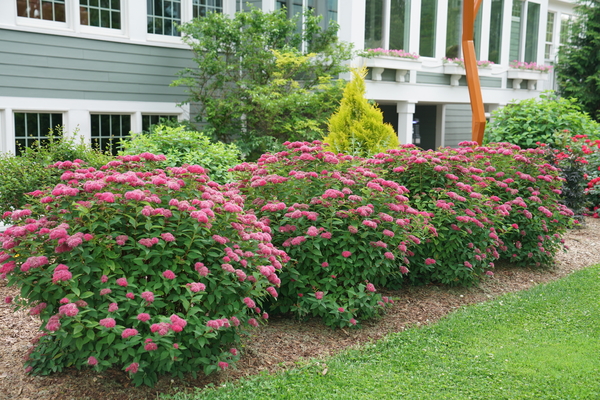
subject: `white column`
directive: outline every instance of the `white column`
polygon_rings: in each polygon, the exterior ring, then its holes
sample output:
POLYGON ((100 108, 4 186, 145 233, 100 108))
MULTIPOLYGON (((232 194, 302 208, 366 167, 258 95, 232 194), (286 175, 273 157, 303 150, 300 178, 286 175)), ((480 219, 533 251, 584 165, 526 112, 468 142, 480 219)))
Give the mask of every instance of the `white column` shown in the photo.
MULTIPOLYGON (((275 0, 262 0, 262 11, 267 13, 275 11, 275 0)), ((245 0, 241 0, 243 1, 245 0)))
POLYGON ((491 1, 483 0, 479 12, 482 18, 480 41, 480 60, 489 60, 489 46, 490 30, 489 30, 491 18, 491 1))
POLYGON ((390 0, 383 0, 383 6, 382 37, 382 48, 389 49, 390 38, 389 36, 390 30, 391 8, 391 4, 390 0))
POLYGON ((340 26, 338 37, 343 41, 349 42, 354 44, 354 48, 361 51, 364 47, 365 23, 366 4, 365 0, 344 0, 338 2, 339 6, 338 17, 338 22, 340 26))
POLYGON ((13 110, 10 108, 6 108, 2 111, 0 111, 0 132, 4 133, 0 139, 0 152, 8 152, 15 153, 14 126, 14 121, 13 110))
POLYGON ((545 59, 544 58, 546 39, 547 20, 548 12, 548 2, 541 2, 540 7, 540 16, 538 36, 537 62, 539 64, 544 64, 545 59))
MULTIPOLYGON (((448 0, 437 0, 436 21, 435 42, 435 51, 434 58, 439 59, 446 56, 446 39, 447 33, 448 11, 448 0)), ((459 53, 459 59, 461 56, 459 53)))
POLYGON ((0 25, 9 25, 14 26, 16 21, 17 15, 17 10, 16 1, 0 1, 0 25))
POLYGON ((435 144, 435 148, 439 148, 439 147, 443 146, 445 135, 445 104, 438 104, 436 107, 436 125, 435 144))
MULTIPOLYGON (((65 135, 70 136, 77 135, 78 138, 83 138, 86 143, 91 143, 91 125, 90 114, 88 110, 78 109, 72 109, 66 112, 64 123, 65 129, 65 135)), ((77 141, 80 139, 76 139, 77 141)))
POLYGON ((413 115, 415 111, 415 107, 416 101, 403 101, 397 102, 398 122, 398 139, 401 144, 407 144, 412 143, 413 115))
POLYGON ((503 3, 504 7, 503 10, 502 27, 502 31, 501 54, 500 63, 505 66, 508 67, 510 60, 509 61, 510 49, 511 26, 512 18, 512 1, 505 0, 503 3))
POLYGON ((137 133, 142 132, 142 113, 140 112, 134 112, 132 116, 131 117, 131 131, 137 133))
POLYGON ((410 11, 410 23, 409 48, 406 50, 412 53, 419 53, 420 41, 420 23, 421 5, 421 1, 415 1, 411 2, 410 11))
POLYGON ((123 9, 124 14, 123 17, 126 22, 125 33, 134 42, 145 42, 147 37, 147 4, 145 0, 130 0, 124 4, 127 6, 123 9))

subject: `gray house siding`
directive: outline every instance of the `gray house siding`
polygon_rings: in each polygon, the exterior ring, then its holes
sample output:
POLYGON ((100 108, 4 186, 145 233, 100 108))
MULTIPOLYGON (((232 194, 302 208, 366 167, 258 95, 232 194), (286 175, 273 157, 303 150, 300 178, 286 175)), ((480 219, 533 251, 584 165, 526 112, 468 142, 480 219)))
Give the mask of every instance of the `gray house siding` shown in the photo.
POLYGON ((472 118, 470 105, 449 104, 445 108, 445 129, 444 142, 443 146, 458 147, 458 143, 467 140, 471 140, 471 130, 472 118))
POLYGON ((184 87, 168 87, 180 69, 193 66, 191 50, 131 44, 9 30, 0 30, 0 95, 18 97, 56 98, 161 102, 180 102, 186 99, 184 87))

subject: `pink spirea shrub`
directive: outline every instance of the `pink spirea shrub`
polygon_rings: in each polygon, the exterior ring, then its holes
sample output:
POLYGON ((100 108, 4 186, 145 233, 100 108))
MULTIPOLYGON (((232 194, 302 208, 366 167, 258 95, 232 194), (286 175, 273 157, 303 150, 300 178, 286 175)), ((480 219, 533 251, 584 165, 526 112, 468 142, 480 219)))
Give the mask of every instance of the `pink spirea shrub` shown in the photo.
POLYGON ((410 281, 418 283, 440 282, 446 284, 472 284, 487 270, 493 269, 495 260, 503 259, 522 266, 543 265, 551 264, 557 251, 564 248, 562 236, 571 224, 573 213, 559 202, 563 181, 557 169, 547 162, 541 149, 523 149, 507 143, 479 146, 473 142, 464 142, 459 149, 420 150, 411 145, 381 153, 366 161, 367 165, 388 171, 388 178, 408 188, 411 205, 420 210, 431 212, 431 223, 436 227, 436 234, 416 246, 409 255, 411 263, 410 281))
POLYGON ((241 331, 264 319, 259 307, 267 297, 276 296, 280 281, 277 275, 289 256, 271 243, 271 228, 253 214, 244 211, 244 200, 237 187, 219 185, 210 181, 201 168, 186 166, 160 169, 161 156, 145 153, 138 156, 123 156, 98 170, 73 162, 55 163, 53 167, 63 171, 62 183, 53 188, 34 192, 30 207, 3 215, 13 226, 0 236, 1 273, 11 286, 19 286, 21 295, 9 303, 40 317, 42 335, 25 363, 33 374, 44 374, 67 367, 120 368, 130 372, 135 383, 153 384, 161 373, 177 374, 216 371, 222 363, 233 363, 239 358, 228 350, 238 342, 241 331))
MULTIPOLYGON (((287 150, 274 154, 265 154, 254 164, 245 163, 233 168, 241 190, 247 197, 246 207, 251 208, 272 230, 273 244, 284 249, 294 261, 284 268, 279 275, 281 286, 277 300, 266 303, 269 313, 286 313, 291 311, 300 317, 311 316, 321 317, 327 325, 338 327, 352 327, 359 321, 380 314, 389 302, 376 292, 374 285, 399 285, 409 268, 407 253, 416 242, 410 240, 409 234, 422 237, 428 234, 428 213, 422 213, 409 205, 406 188, 396 182, 382 178, 383 174, 363 165, 363 159, 329 152, 318 142, 287 143, 287 150)), ((268 277, 269 270, 260 270, 268 277)))

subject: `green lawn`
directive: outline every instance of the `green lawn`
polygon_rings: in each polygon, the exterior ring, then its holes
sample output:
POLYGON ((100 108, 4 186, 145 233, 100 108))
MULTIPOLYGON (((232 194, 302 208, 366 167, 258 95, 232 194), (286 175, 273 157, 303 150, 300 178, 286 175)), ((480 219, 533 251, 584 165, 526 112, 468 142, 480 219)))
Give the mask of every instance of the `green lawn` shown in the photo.
POLYGON ((312 362, 293 370, 273 376, 260 376, 230 384, 217 390, 210 389, 187 395, 181 394, 166 399, 440 399, 600 399, 600 264, 558 281, 522 292, 503 296, 496 300, 463 308, 431 326, 410 329, 374 344, 347 351, 327 361, 327 373, 323 376, 323 363, 312 362))

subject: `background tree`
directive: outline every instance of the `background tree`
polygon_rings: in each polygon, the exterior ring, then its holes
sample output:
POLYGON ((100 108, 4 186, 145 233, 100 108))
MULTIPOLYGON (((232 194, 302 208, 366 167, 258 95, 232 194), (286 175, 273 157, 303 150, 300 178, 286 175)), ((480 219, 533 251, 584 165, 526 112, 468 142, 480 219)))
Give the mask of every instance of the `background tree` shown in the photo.
POLYGON ((286 140, 313 140, 323 136, 328 118, 336 109, 343 90, 343 82, 337 80, 340 73, 347 71, 344 61, 352 57, 351 45, 337 41, 338 24, 332 23, 326 30, 318 26, 321 18, 308 11, 304 14, 303 32, 298 32, 296 19, 288 19, 284 9, 269 14, 253 8, 250 12, 237 13, 233 19, 218 12, 182 25, 183 40, 191 47, 197 67, 183 70, 174 84, 189 86, 189 102, 199 104, 199 120, 207 124, 215 139, 228 143, 235 142, 248 159, 256 159, 260 154, 273 148, 276 144, 286 140))
POLYGON ((568 43, 563 44, 560 49, 557 67, 557 77, 560 95, 577 98, 585 111, 598 121, 600 121, 600 0, 594 0, 580 1, 576 8, 577 17, 572 27, 568 43))
POLYGON ((366 89, 364 79, 368 70, 364 68, 352 71, 352 79, 345 88, 339 111, 331 116, 329 123, 329 134, 323 141, 330 145, 331 152, 339 153, 345 153, 360 156, 367 156, 393 148, 398 147, 398 139, 396 133, 391 125, 383 122, 383 115, 376 105, 372 105, 365 97, 366 89))

